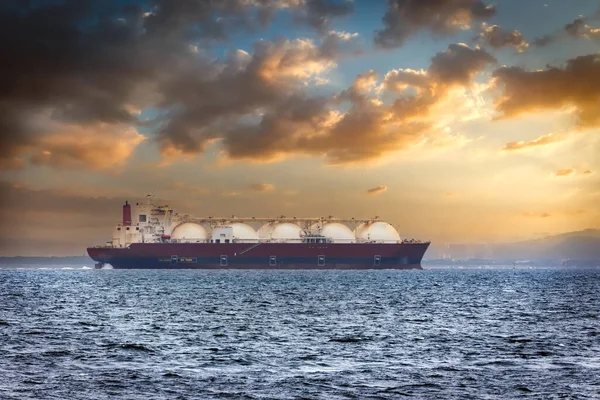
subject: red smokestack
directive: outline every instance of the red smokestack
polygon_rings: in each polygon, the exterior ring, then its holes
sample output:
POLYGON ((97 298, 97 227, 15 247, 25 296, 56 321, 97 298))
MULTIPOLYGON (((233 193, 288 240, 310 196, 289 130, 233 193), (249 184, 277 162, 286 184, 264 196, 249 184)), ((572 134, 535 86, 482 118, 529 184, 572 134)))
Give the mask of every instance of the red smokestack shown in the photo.
POLYGON ((130 206, 126 200, 124 207, 123 205, 123 213, 122 220, 123 226, 131 226, 132 221, 131 218, 131 204, 130 206))

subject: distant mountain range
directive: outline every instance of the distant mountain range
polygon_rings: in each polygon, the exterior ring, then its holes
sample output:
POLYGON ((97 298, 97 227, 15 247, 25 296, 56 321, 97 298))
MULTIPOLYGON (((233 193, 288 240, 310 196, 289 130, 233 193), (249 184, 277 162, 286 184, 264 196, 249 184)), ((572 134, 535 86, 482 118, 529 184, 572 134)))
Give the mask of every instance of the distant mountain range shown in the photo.
POLYGON ((547 236, 543 238, 518 242, 495 244, 452 244, 445 246, 432 247, 431 255, 426 254, 427 259, 443 258, 450 259, 484 259, 509 262, 520 261, 545 261, 562 262, 566 260, 590 261, 600 261, 600 229, 588 229, 579 231, 547 236))

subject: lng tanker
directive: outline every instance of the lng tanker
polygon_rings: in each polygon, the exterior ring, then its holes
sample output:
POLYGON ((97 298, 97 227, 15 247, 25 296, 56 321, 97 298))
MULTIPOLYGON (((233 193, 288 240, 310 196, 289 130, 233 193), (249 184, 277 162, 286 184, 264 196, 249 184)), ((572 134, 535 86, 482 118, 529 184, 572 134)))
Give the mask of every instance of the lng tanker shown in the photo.
POLYGON ((421 261, 430 243, 416 240, 401 239, 395 228, 377 217, 366 219, 340 219, 332 217, 302 218, 280 216, 275 218, 241 217, 195 217, 176 213, 171 207, 154 205, 153 196, 147 196, 145 203, 136 203, 135 212, 127 201, 123 207, 122 220, 114 229, 111 241, 87 249, 88 254, 96 263, 96 268, 112 267, 119 269, 173 269, 177 268, 202 269, 236 268, 241 269, 422 269, 421 261))

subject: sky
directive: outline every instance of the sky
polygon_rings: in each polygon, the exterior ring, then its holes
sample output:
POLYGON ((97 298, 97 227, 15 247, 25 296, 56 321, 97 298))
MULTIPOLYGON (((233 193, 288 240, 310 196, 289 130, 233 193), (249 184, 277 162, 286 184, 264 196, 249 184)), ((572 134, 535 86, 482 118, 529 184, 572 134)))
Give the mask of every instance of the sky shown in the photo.
POLYGON ((82 255, 86 247, 108 241, 126 200, 135 203, 148 194, 186 214, 206 215, 379 217, 394 224, 402 237, 445 243, 517 241, 600 226, 600 1, 584 0, 388 0, 7 0, 0 3, 0 36, 4 37, 0 73, 0 255, 82 255))

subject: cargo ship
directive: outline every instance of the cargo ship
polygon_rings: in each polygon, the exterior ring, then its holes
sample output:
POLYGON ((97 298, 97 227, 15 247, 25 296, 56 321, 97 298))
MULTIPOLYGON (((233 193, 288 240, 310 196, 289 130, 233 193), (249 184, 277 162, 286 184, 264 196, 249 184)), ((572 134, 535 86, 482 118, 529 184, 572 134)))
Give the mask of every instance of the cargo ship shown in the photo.
POLYGON ((280 216, 273 218, 243 217, 196 217, 188 215, 181 215, 167 205, 155 205, 153 197, 149 195, 144 202, 137 203, 133 214, 131 204, 124 202, 122 213, 122 221, 115 226, 111 241, 87 249, 88 254, 96 263, 95 268, 136 269, 379 269, 422 269, 421 261, 431 242, 425 241, 402 239, 395 228, 377 217, 364 219, 341 219, 332 217, 302 218, 280 216))

